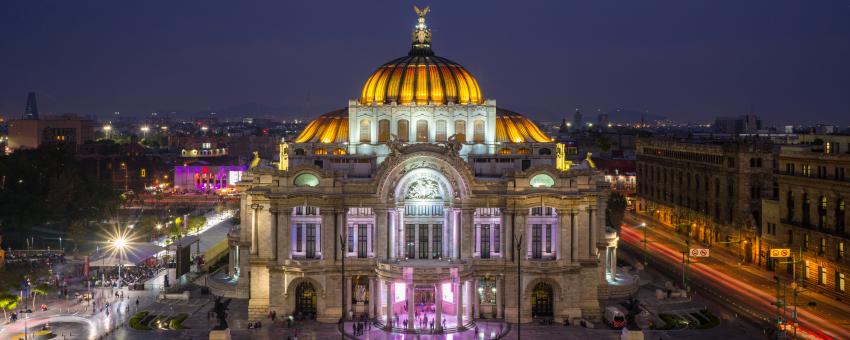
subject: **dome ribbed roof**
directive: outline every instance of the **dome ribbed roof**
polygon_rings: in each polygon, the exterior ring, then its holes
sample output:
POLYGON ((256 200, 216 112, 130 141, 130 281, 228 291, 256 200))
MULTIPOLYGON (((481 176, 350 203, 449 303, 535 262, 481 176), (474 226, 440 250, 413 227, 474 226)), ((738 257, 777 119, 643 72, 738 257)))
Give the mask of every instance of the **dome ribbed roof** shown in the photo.
POLYGON ((483 104, 483 97, 477 81, 464 67, 448 59, 432 55, 417 55, 415 47, 410 55, 392 60, 379 67, 368 79, 363 88, 360 99, 360 104, 369 105, 374 103, 378 105, 389 104, 394 102, 401 105, 413 104, 422 105, 431 104, 442 105, 450 103, 465 104, 483 104))

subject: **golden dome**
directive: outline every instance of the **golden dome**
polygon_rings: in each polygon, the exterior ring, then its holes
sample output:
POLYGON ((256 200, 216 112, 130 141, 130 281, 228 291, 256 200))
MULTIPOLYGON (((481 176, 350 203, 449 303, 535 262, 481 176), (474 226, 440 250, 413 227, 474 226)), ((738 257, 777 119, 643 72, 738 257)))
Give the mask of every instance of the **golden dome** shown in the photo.
POLYGON ((412 34, 413 41, 411 49, 407 56, 395 59, 380 66, 366 81, 361 92, 360 103, 364 105, 374 104, 379 105, 395 103, 402 105, 412 104, 421 105, 431 104, 440 105, 451 103, 464 104, 483 104, 483 97, 478 82, 467 70, 460 65, 448 59, 436 56, 431 48, 431 32, 425 23, 424 15, 428 13, 428 8, 416 11, 419 16, 419 20, 412 34))
POLYGON ((542 143, 553 142, 554 139, 545 134, 536 124, 521 114, 508 110, 497 108, 496 141, 504 143, 513 143, 536 142, 542 143))
POLYGON ((475 78, 462 66, 450 60, 432 55, 411 55, 393 60, 379 67, 368 79, 363 87, 359 103, 366 105, 375 104, 380 105, 395 102, 401 105, 413 104, 424 105, 431 103, 438 105, 451 103, 464 104, 483 104, 483 97, 479 86, 475 78))
POLYGON ((326 113, 311 122, 300 134, 295 140, 295 143, 321 143, 326 144, 347 142, 348 138, 348 109, 344 108, 326 113))
MULTIPOLYGON (((503 143, 517 143, 534 142, 543 143, 555 141, 543 132, 536 124, 521 114, 508 110, 497 108, 496 131, 496 141, 503 143)), ((340 109, 322 115, 310 123, 295 140, 295 143, 318 143, 327 144, 347 142, 349 135, 347 109, 340 109)))

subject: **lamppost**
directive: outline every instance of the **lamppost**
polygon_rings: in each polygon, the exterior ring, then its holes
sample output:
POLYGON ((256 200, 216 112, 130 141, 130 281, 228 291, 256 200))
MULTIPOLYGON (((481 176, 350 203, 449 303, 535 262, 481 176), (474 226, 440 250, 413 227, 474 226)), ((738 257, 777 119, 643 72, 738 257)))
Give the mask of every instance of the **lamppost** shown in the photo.
MULTIPOLYGON (((341 265, 341 289, 340 293, 341 297, 341 311, 342 309, 341 322, 344 330, 345 325, 346 315, 347 311, 345 307, 346 305, 346 289, 345 270, 346 246, 346 227, 342 227, 342 233, 338 235, 340 242, 342 250, 341 255, 342 260, 341 265)), ((342 338, 345 339, 345 335, 343 330, 342 334, 342 338)))
POLYGON ((520 254, 523 236, 521 232, 515 242, 516 254, 515 258, 517 262, 517 339, 521 339, 521 280, 521 259, 520 254))
POLYGON ((149 127, 145 125, 140 128, 141 132, 143 132, 143 138, 147 139, 146 138, 147 133, 151 130, 150 129, 149 127))
POLYGON ((643 246, 644 264, 645 268, 648 264, 647 253, 647 225, 645 222, 641 222, 640 226, 643 230, 643 246))
POLYGON ((108 124, 102 127, 102 129, 105 133, 106 135, 106 139, 111 139, 111 134, 112 126, 108 124))
POLYGON ((686 239, 685 242, 685 248, 682 252, 682 268, 683 274, 682 279, 683 289, 687 290, 688 292, 687 281, 687 275, 686 277, 687 265, 689 264, 690 240, 686 239))
POLYGON ((112 245, 114 249, 118 252, 119 256, 118 271, 118 288, 121 288, 122 284, 121 268, 123 264, 121 262, 123 259, 124 250, 127 245, 126 239, 122 237, 118 237, 112 241, 112 245))

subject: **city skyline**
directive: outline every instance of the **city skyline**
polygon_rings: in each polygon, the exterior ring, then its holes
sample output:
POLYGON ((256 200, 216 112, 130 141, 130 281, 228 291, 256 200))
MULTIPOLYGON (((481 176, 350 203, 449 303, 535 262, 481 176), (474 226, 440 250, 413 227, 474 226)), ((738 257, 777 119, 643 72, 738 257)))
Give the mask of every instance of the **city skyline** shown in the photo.
MULTIPOLYGON (((661 115, 677 121, 710 122, 714 116, 735 116, 755 111, 770 125, 826 123, 848 125, 850 81, 850 45, 845 44, 850 34, 850 5, 837 1, 801 4, 790 2, 752 2, 719 6, 696 3, 655 2, 636 4, 619 2, 610 4, 536 3, 521 7, 508 3, 430 3, 438 15, 433 19, 434 51, 464 64, 479 78, 485 98, 500 98, 500 104, 539 120, 555 120, 571 114, 575 106, 587 113, 620 109, 661 115), (517 56, 538 61, 516 64, 517 56)), ((266 111, 280 118, 311 118, 338 107, 341 99, 356 99, 365 77, 377 67, 376 60, 406 54, 410 24, 408 15, 401 15, 414 3, 391 3, 366 7, 342 2, 331 7, 307 4, 268 4, 247 8, 231 8, 221 3, 169 5, 166 11, 163 3, 129 5, 51 2, 10 4, 0 17, 1 40, 22 52, 0 55, 7 81, 0 85, 0 109, 6 116, 23 112, 26 92, 37 91, 43 113, 105 114, 117 111, 134 115, 160 111, 266 111)))

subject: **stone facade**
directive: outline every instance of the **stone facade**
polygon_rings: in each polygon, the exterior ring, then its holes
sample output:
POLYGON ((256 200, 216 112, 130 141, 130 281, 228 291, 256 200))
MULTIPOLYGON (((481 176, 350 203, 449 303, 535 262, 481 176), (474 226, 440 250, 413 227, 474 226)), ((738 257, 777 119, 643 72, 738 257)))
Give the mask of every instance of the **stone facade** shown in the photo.
POLYGON ((761 221, 761 199, 773 197, 775 193, 773 180, 774 158, 772 145, 768 142, 756 139, 729 141, 684 141, 665 138, 640 138, 637 145, 638 212, 651 216, 700 242, 738 248, 743 261, 762 264, 766 255, 760 241, 757 221, 761 221))
MULTIPOLYGON (((801 279, 810 288, 845 298, 849 297, 844 278, 850 273, 850 263, 847 259, 846 249, 850 233, 847 228, 846 205, 850 195, 850 154, 826 147, 827 143, 813 145, 783 146, 779 155, 779 167, 777 172, 779 200, 764 200, 765 213, 761 228, 768 248, 791 248, 798 261, 802 252, 802 261, 796 264, 768 262, 768 269, 801 279)), ((790 258, 776 261, 792 262, 790 258)))
POLYGON ((521 321, 531 322, 534 308, 538 285, 552 290, 544 304, 551 304, 549 317, 558 319, 579 317, 594 318, 601 314, 597 292, 606 284, 606 256, 615 256, 605 232, 603 212, 608 193, 602 176, 594 169, 579 166, 567 171, 560 171, 551 166, 540 166, 500 178, 481 179, 474 176, 468 163, 445 147, 432 144, 416 144, 403 147, 379 165, 370 179, 346 179, 343 173, 322 171, 318 167, 302 165, 284 171, 259 167, 248 172, 241 183, 242 227, 239 233, 241 279, 250 281, 250 315, 261 316, 274 309, 280 315, 298 314, 296 286, 307 281, 316 293, 315 317, 321 321, 334 322, 342 315, 368 315, 378 320, 386 314, 386 291, 399 283, 417 287, 432 285, 437 292, 445 284, 452 284, 460 303, 452 307, 464 310, 465 320, 482 316, 517 320, 517 293, 520 293, 521 321), (296 221, 314 221, 317 229, 314 252, 306 256, 296 249, 304 236, 293 232, 296 221), (353 240, 346 234, 364 226, 359 232, 372 230, 364 245, 370 250, 362 252, 341 246, 343 242, 353 240), (550 186, 531 186, 532 179, 543 174, 554 181, 550 186), (415 238, 407 233, 426 223, 439 226, 425 234, 420 229, 415 229, 415 238), (304 175, 316 177, 317 181, 309 185, 300 184, 304 175), (415 207, 433 207, 432 214, 417 212, 415 207), (517 260, 521 265, 522 283, 517 285, 517 260), (341 280, 343 252, 345 256, 345 285, 341 280), (523 236, 518 253, 512 245, 523 236), (483 294, 483 288, 490 288, 493 294, 483 294), (301 216, 305 210, 316 215, 301 216), (412 239, 415 247, 407 251, 412 239))

